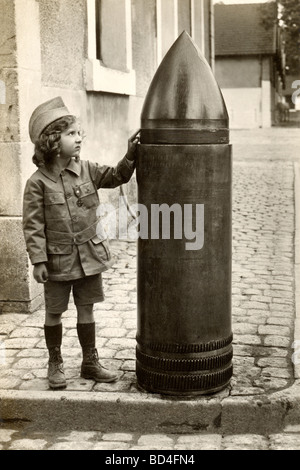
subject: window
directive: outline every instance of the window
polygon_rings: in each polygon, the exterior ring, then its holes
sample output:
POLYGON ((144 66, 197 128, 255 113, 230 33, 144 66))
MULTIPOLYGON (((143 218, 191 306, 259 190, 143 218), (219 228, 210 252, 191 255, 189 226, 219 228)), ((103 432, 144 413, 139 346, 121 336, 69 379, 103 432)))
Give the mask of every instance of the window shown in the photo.
POLYGON ((131 28, 131 0, 87 0, 88 26, 88 58, 86 64, 86 89, 89 91, 99 91, 130 95, 135 95, 135 72, 132 68, 132 51, 131 28))
MULTIPOLYGON (((157 47, 157 52, 158 62, 160 62, 173 43, 182 32, 184 29, 192 37, 200 49, 205 53, 205 31, 209 28, 205 18, 205 2, 208 0, 156 0, 157 28, 157 34, 158 38, 157 47)), ((210 8, 210 3, 207 3, 207 8, 210 8)))

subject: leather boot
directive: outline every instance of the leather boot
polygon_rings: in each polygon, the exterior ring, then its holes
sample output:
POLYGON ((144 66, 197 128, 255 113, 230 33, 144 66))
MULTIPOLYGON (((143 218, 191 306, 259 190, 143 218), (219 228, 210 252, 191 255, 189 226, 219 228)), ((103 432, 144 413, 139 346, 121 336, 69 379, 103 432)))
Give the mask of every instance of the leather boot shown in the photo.
POLYGON ((100 364, 97 350, 95 347, 95 323, 91 323, 87 324, 77 324, 77 328, 78 336, 82 349, 83 353, 83 359, 81 367, 81 377, 88 379, 92 379, 98 382, 103 382, 107 383, 115 381, 118 379, 118 375, 115 373, 110 371, 106 368, 100 364))
POLYGON ((63 360, 61 354, 62 330, 62 324, 53 326, 49 326, 45 325, 44 328, 46 343, 49 353, 48 372, 47 377, 48 375, 49 387, 52 389, 61 389, 66 387, 66 381, 64 372, 63 367, 63 360))

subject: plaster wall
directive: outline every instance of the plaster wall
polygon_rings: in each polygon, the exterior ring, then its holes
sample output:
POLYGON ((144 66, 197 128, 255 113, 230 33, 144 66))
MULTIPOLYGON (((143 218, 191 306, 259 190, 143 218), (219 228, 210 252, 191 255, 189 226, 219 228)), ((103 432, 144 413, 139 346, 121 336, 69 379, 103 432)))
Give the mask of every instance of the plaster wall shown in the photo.
POLYGON ((221 89, 228 109, 230 120, 230 126, 233 128, 243 128, 270 127, 272 124, 273 100, 274 96, 270 70, 271 64, 269 57, 264 57, 255 56, 251 57, 217 57, 215 62, 216 78, 221 89))
POLYGON ((234 129, 243 128, 256 128, 261 126, 261 88, 249 88, 245 89, 241 88, 224 88, 222 91, 229 115, 230 128, 234 129))
POLYGON ((68 89, 84 89, 84 61, 86 49, 86 0, 39 0, 39 16, 40 30, 41 52, 41 79, 44 86, 57 86, 68 89))
POLYGON ((221 89, 230 88, 251 88, 260 87, 261 77, 261 65, 258 57, 216 57, 215 64, 215 73, 217 81, 221 89))

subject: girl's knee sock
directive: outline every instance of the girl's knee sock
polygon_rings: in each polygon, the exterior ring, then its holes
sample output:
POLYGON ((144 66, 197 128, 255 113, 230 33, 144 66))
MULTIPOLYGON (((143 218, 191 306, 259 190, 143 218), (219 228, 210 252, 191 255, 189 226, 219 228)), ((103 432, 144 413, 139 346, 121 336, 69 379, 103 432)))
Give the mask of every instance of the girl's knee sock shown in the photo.
POLYGON ((52 326, 44 325, 44 329, 45 339, 47 347, 49 350, 56 347, 61 347, 62 341, 62 323, 52 326))
POLYGON ((85 351, 89 349, 94 349, 96 346, 96 331, 95 322, 91 323, 77 323, 77 332, 79 341, 83 351, 85 351))

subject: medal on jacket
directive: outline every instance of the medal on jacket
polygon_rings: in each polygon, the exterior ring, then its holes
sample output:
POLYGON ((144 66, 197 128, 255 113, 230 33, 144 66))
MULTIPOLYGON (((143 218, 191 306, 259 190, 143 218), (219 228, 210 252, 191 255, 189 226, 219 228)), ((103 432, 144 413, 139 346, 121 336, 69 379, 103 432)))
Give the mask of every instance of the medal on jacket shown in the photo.
POLYGON ((83 202, 81 198, 81 188, 78 186, 77 185, 74 189, 74 193, 77 198, 78 198, 77 203, 76 203, 78 207, 81 207, 83 204, 83 202))

